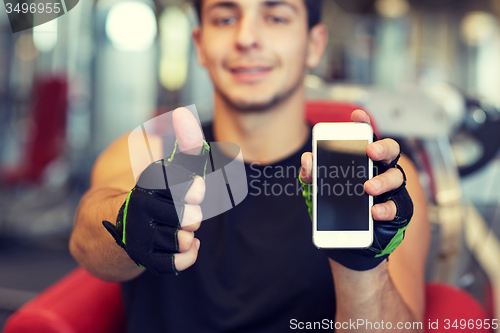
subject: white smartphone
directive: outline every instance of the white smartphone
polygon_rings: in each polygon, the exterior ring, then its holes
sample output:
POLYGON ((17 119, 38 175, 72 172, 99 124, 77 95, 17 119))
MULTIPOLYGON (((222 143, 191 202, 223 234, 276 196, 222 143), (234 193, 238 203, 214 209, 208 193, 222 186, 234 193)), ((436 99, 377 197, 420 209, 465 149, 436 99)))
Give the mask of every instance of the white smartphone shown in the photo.
POLYGON ((364 248, 370 246, 373 241, 373 221, 371 213, 371 208, 373 204, 373 197, 367 194, 364 189, 364 183, 373 176, 373 163, 366 153, 367 146, 373 142, 373 129, 368 123, 317 123, 313 129, 313 170, 312 174, 313 184, 313 242, 317 248, 364 248))

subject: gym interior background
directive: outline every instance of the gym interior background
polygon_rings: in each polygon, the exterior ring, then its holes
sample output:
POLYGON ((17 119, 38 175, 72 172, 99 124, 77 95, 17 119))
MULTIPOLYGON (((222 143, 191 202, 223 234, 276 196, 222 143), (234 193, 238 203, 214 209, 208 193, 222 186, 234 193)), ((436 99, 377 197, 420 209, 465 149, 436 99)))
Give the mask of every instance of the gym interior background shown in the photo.
MULTIPOLYGON (((202 122, 211 118, 212 86, 206 71, 197 64, 190 33, 197 20, 194 10, 185 0, 102 0, 81 2, 59 19, 13 34, 4 6, 0 5, 0 329, 14 311, 78 266, 68 253, 67 245, 78 201, 88 187, 91 168, 98 154, 116 138, 159 113, 195 103, 202 122)), ((500 0, 324 0, 323 20, 329 30, 329 44, 320 66, 310 72, 305 82, 309 99, 361 106, 373 116, 382 135, 398 138, 417 165, 429 203, 432 226, 432 244, 426 272, 426 280, 444 282, 467 291, 480 302, 491 318, 499 318, 500 298, 500 154, 500 0)))

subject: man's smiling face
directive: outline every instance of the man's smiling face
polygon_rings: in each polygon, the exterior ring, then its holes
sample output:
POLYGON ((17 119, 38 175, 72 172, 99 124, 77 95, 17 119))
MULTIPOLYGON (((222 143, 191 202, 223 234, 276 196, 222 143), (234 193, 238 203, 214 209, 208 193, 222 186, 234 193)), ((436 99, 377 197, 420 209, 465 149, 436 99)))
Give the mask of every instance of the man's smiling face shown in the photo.
POLYGON ((307 20, 307 10, 303 0, 281 0, 277 1, 255 0, 204 0, 202 6, 202 28, 195 30, 193 35, 197 43, 199 60, 202 65, 208 69, 217 94, 235 109, 246 111, 256 111, 269 109, 293 94, 302 86, 306 69, 317 65, 318 57, 309 51, 310 37, 307 20))

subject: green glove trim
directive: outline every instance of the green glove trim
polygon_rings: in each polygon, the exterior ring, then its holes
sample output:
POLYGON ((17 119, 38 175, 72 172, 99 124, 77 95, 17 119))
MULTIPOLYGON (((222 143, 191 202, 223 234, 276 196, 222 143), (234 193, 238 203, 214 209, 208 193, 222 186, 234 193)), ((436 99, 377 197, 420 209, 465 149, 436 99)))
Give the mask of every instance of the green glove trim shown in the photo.
MULTIPOLYGON (((204 140, 203 139, 203 144, 201 153, 199 154, 202 155, 206 153, 206 152, 210 151, 210 147, 208 143, 204 140)), ((167 160, 167 161, 171 163, 172 162, 178 146, 178 141, 176 140, 175 142, 174 149, 171 155, 167 160)))
POLYGON ((308 212, 311 220, 312 222, 312 202, 311 198, 312 192, 312 184, 304 183, 300 177, 300 172, 298 177, 300 179, 299 180, 303 187, 303 191, 302 194, 306 202, 307 208, 308 206, 308 212))
POLYGON ((123 217, 123 237, 122 241, 125 246, 126 242, 125 231, 126 230, 125 225, 126 227, 126 220, 128 208, 129 203, 131 195, 134 190, 133 188, 129 193, 128 195, 125 203, 125 207, 123 217))
MULTIPOLYGON (((122 241, 125 246, 126 243, 126 237, 125 231, 126 221, 128 209, 128 207, 132 192, 135 190, 133 188, 129 193, 126 200, 125 205, 123 216, 123 236, 122 241)), ((136 264, 140 267, 142 268, 146 268, 140 264, 136 264)))
MULTIPOLYGON (((204 140, 203 139, 203 144, 201 153, 199 154, 201 155, 205 154, 205 153, 210 151, 210 147, 208 143, 204 140)), ((174 149, 171 155, 167 160, 170 163, 172 163, 175 154, 177 150, 178 145, 178 141, 176 140, 175 142, 174 149)), ((208 158, 206 162, 205 162, 203 174, 203 179, 205 179, 206 173, 206 169, 208 161, 208 158)))
POLYGON ((397 233, 396 234, 391 240, 388 245, 384 248, 380 254, 375 255, 376 258, 391 254, 400 244, 403 240, 405 231, 411 221, 412 220, 410 220, 407 225, 402 228, 398 229, 397 233))
MULTIPOLYGON (((203 145, 201 155, 205 154, 205 153, 210 151, 210 147, 208 143, 204 140, 203 141, 203 145)), ((208 158, 207 161, 205 163, 203 175, 203 179, 205 179, 206 173, 206 169, 208 162, 208 158)))

